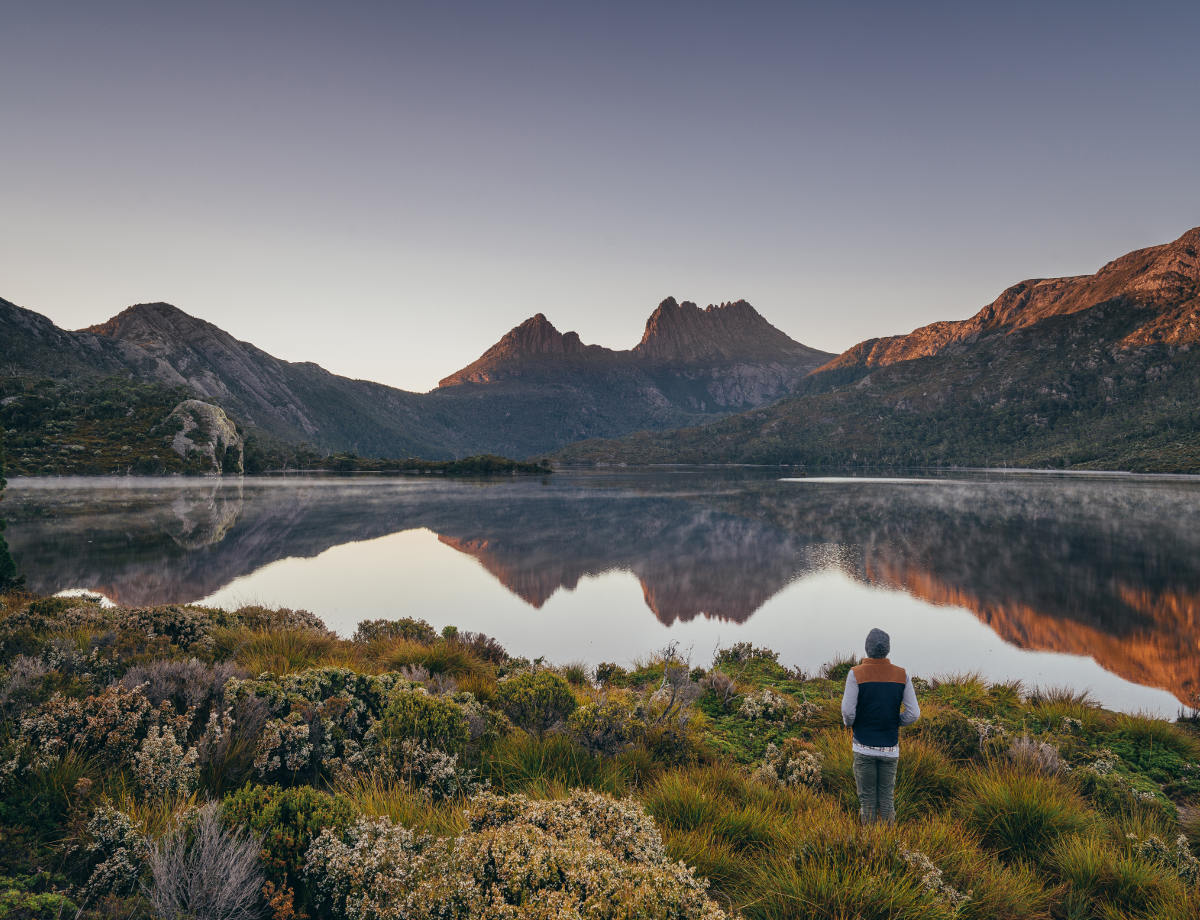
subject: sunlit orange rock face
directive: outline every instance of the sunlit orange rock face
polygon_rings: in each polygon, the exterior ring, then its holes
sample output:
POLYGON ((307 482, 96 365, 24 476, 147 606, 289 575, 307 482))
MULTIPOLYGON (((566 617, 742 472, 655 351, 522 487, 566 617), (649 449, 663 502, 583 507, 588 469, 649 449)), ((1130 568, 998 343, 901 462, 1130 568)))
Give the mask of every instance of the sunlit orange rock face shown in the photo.
POLYGON ((859 366, 876 368, 939 353, 957 343, 970 342, 988 333, 1008 333, 1034 325, 1048 317, 1069 315, 1119 297, 1143 311, 1140 324, 1120 344, 1128 346, 1162 343, 1179 345, 1200 342, 1200 227, 1191 229, 1173 242, 1132 252, 1110 262, 1093 275, 1023 281, 1007 289, 994 301, 968 320, 935 322, 904 335, 865 340, 827 363, 821 370, 859 366))
POLYGON ((1158 594, 1143 589, 1119 588, 1121 599, 1145 617, 1130 633, 1117 636, 1085 623, 1054 616, 1023 603, 986 601, 968 590, 949 584, 927 571, 874 559, 865 568, 867 580, 881 586, 902 590, 930 603, 968 609, 1006 641, 1025 649, 1089 656, 1105 669, 1139 685, 1159 687, 1172 693, 1185 705, 1194 707, 1200 699, 1200 635, 1196 628, 1200 613, 1200 594, 1170 591, 1158 594))

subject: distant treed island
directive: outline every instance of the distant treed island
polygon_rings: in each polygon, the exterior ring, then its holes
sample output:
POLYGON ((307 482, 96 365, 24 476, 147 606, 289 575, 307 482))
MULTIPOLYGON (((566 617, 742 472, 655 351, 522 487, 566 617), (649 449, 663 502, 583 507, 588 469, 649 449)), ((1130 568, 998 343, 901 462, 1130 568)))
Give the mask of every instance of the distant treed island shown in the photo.
POLYGON ((1200 472, 1200 407, 1194 397, 1200 374, 1200 227, 1167 244, 1135 251, 1086 276, 1023 281, 967 320, 934 323, 904 336, 866 340, 836 357, 791 340, 743 300, 702 308, 668 297, 652 312, 639 345, 625 352, 584 344, 574 332, 560 333, 542 313, 524 321, 478 359, 424 395, 331 374, 315 364, 284 362, 166 303, 136 305, 100 325, 71 333, 40 315, 0 299, 0 423, 7 431, 10 471, 19 474, 143 472, 253 472, 291 468, 382 468, 361 458, 447 460, 487 454, 568 462, 797 464, 819 466, 1005 466, 1200 472))

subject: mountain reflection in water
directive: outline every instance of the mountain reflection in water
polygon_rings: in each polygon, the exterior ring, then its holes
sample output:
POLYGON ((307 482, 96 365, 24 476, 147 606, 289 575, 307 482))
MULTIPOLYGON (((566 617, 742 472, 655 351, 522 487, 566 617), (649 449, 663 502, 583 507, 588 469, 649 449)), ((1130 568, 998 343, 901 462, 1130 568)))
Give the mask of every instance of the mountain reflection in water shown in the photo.
MULTIPOLYGON (((1167 690, 1191 706, 1200 692, 1200 532, 1200 482, 1184 478, 987 475, 899 482, 858 480, 787 481, 748 472, 659 474, 561 473, 547 479, 486 482, 373 478, 215 481, 117 480, 13 481, 4 504, 12 553, 34 592, 84 587, 131 606, 198 601, 280 559, 315 557, 332 547, 420 528, 434 532, 443 545, 475 558, 499 583, 536 609, 588 577, 616 571, 636 576, 648 607, 662 624, 681 624, 702 616, 742 624, 792 582, 831 568, 864 585, 904 592, 928 604, 966 608, 1007 642, 1023 648, 1092 657, 1101 667, 1134 683, 1167 690)), ((420 578, 397 559, 396 579, 420 578)), ((970 660, 953 663, 947 670, 970 670, 970 660)))

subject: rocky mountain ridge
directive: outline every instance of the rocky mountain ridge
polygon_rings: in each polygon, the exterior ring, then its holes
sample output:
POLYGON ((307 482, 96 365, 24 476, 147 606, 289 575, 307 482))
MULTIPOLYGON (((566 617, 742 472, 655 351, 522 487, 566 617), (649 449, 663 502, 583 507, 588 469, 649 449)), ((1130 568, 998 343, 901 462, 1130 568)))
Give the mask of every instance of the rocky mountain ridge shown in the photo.
POLYGON ((562 334, 540 313, 515 328, 478 360, 426 395, 335 375, 310 362, 286 362, 206 321, 163 302, 133 305, 105 322, 72 333, 33 312, 0 300, 0 367, 19 401, 21 389, 39 379, 91 381, 114 375, 177 390, 220 407, 247 430, 286 442, 368 456, 442 459, 485 453, 531 457, 583 438, 618 436, 639 429, 660 429, 694 423, 777 399, 829 356, 791 341, 745 303, 705 311, 668 299, 651 318, 641 347, 624 353, 582 343, 575 333, 562 334), (709 318, 697 330, 668 332, 692 311, 709 318), (737 346, 732 350, 714 345, 714 335, 737 346))
POLYGON ((870 339, 856 345, 823 366, 821 371, 851 368, 875 368, 937 354, 957 344, 970 344, 989 334, 1007 335, 1033 326, 1051 317, 1071 315, 1115 300, 1146 314, 1136 328, 1116 344, 1123 347, 1154 343, 1181 345, 1200 342, 1200 226, 1169 243, 1134 251, 1109 262, 1092 275, 1027 280, 1007 288, 998 298, 967 320, 937 322, 918 328, 907 335, 870 339))
POLYGON ((504 379, 550 375, 569 367, 574 372, 586 366, 653 373, 657 370, 720 367, 728 374, 737 375, 740 367, 771 367, 781 379, 779 393, 786 392, 785 376, 794 384, 830 355, 796 342, 772 325, 745 300, 699 308, 695 303, 668 297, 659 304, 648 319, 641 341, 632 349, 623 351, 583 343, 575 331, 562 333, 540 312, 512 329, 476 361, 439 381, 439 387, 491 383, 504 379))

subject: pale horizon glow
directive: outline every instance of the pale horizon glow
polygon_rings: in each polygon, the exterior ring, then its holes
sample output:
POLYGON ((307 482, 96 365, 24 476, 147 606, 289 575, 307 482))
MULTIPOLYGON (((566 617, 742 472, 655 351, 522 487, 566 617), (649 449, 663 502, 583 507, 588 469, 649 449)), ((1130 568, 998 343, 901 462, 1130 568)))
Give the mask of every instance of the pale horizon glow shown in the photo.
POLYGON ((1200 221, 1196 152, 1200 147, 1200 6, 1186 2, 1095 2, 822 6, 792 3, 412 3, 214 2, 195 7, 131 0, 100 4, 50 0, 6 5, 0 36, 0 214, 0 295, 71 330, 102 322, 133 303, 166 301, 286 360, 316 362, 332 372, 420 391, 473 360, 508 330, 537 312, 591 344, 631 348, 655 305, 668 295, 705 304, 745 298, 782 331, 810 346, 837 353, 868 337, 905 333, 935 320, 968 318, 1013 283, 1029 278, 1090 273, 1127 251, 1172 240, 1200 221))

